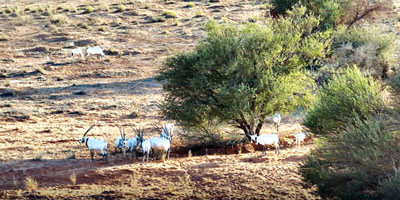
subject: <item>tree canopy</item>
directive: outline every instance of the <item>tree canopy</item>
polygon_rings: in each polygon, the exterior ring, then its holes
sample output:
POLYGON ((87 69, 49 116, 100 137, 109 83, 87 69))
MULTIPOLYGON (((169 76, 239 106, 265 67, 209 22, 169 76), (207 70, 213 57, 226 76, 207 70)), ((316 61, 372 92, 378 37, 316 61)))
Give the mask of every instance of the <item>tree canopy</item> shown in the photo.
POLYGON ((319 24, 319 18, 306 13, 306 7, 297 7, 288 12, 288 17, 275 20, 267 19, 262 22, 241 24, 208 22, 205 27, 207 32, 207 37, 197 45, 193 51, 180 53, 167 59, 164 64, 157 79, 164 82, 164 89, 167 93, 166 100, 162 107, 164 115, 175 120, 183 126, 192 127, 200 126, 210 120, 217 120, 230 123, 243 130, 246 135, 253 134, 259 134, 266 117, 276 112, 288 112, 299 107, 310 105, 313 98, 312 91, 314 83, 304 70, 306 66, 319 64, 325 56, 329 50, 331 41, 331 32, 314 32, 319 24))

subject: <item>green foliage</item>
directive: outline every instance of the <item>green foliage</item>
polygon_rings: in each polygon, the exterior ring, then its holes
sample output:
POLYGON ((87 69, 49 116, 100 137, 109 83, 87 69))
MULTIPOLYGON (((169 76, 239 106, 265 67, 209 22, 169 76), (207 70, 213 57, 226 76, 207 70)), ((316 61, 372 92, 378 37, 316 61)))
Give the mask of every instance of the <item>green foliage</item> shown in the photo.
POLYGON ((184 129, 184 134, 182 134, 183 138, 183 142, 187 145, 192 147, 195 146, 199 146, 203 148, 208 146, 212 147, 221 146, 225 146, 234 144, 238 144, 243 142, 243 138, 239 132, 232 133, 225 131, 223 127, 220 122, 216 121, 209 121, 203 125, 199 127, 189 127, 184 129))
POLYGON ((330 32, 312 32, 320 24, 317 17, 307 15, 305 7, 298 7, 289 13, 287 18, 281 18, 277 20, 268 19, 263 22, 245 24, 241 25, 230 23, 217 24, 213 21, 208 22, 205 28, 208 34, 206 39, 200 42, 194 51, 185 53, 180 53, 166 60, 157 79, 164 82, 164 88, 167 93, 166 100, 163 106, 163 114, 177 121, 185 127, 200 127, 210 120, 214 120, 231 123, 240 128, 247 134, 259 132, 266 116, 270 115, 276 112, 288 112, 297 107, 305 107, 311 104, 312 98, 313 81, 303 72, 305 66, 321 63, 330 47, 330 32))
POLYGON ((397 95, 400 95, 400 73, 397 74, 389 79, 389 84, 393 90, 397 95))
POLYGON ((344 27, 340 27, 334 34, 333 50, 333 61, 332 66, 335 68, 351 65, 356 65, 365 72, 374 76, 379 77, 388 71, 388 67, 393 63, 394 45, 395 37, 390 34, 384 33, 376 27, 371 27, 367 26, 365 27, 348 29, 344 27))
POLYGON ((308 13, 312 13, 316 15, 321 17, 321 28, 324 29, 331 28, 335 27, 340 24, 353 25, 354 23, 367 16, 374 11, 386 5, 381 1, 372 2, 369 0, 271 0, 274 7, 273 11, 279 14, 283 14, 287 11, 291 9, 294 5, 299 3, 303 5, 308 8, 308 13))
POLYGON ((172 11, 165 11, 163 14, 164 17, 167 18, 176 18, 177 16, 176 12, 172 11))
POLYGON ((332 80, 317 92, 318 100, 314 105, 307 113, 303 125, 316 134, 322 134, 335 133, 344 125, 352 121, 355 116, 362 118, 382 110, 384 106, 383 97, 383 90, 380 82, 375 80, 371 77, 364 77, 357 67, 350 67, 341 74, 334 75, 332 80))
POLYGON ((319 190, 322 194, 334 196, 344 199, 394 199, 398 198, 400 185, 399 176, 399 170, 395 167, 400 165, 400 148, 399 144, 400 140, 398 120, 398 113, 390 113, 392 114, 379 115, 364 117, 356 117, 349 123, 336 135, 330 135, 309 155, 305 164, 301 166, 300 170, 305 179, 318 186, 319 190))

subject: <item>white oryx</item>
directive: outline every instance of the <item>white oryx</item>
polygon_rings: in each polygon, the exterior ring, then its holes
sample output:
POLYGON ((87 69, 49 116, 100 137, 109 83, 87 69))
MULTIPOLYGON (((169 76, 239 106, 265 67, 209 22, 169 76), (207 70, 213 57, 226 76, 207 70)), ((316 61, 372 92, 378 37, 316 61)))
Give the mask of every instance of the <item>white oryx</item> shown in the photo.
POLYGON ((103 157, 103 161, 106 161, 107 151, 107 143, 106 141, 93 138, 86 137, 87 133, 95 126, 93 124, 84 134, 82 138, 79 142, 80 143, 85 143, 85 144, 88 148, 90 151, 91 157, 91 161, 93 161, 94 153, 94 151, 100 151, 103 157))
POLYGON ((119 149, 123 152, 123 157, 127 156, 126 155, 126 137, 125 133, 124 126, 122 126, 122 131, 120 127, 118 127, 120 132, 120 136, 122 137, 117 137, 115 141, 115 153, 116 153, 118 148, 119 149))
POLYGON ((83 61, 84 57, 85 59, 83 51, 81 49, 77 48, 71 50, 72 58, 73 60, 76 56, 80 56, 83 61))
POLYGON ((265 134, 263 135, 258 136, 256 135, 250 135, 251 140, 254 142, 259 144, 263 146, 263 152, 262 156, 265 155, 266 155, 266 145, 274 145, 275 147, 275 154, 279 154, 279 136, 276 134, 265 134))
POLYGON ((281 115, 279 113, 275 113, 273 117, 273 121, 275 126, 277 130, 278 131, 279 131, 279 127, 281 120, 281 115))
POLYGON ((94 56, 99 57, 104 58, 105 56, 104 52, 103 51, 100 46, 96 46, 92 47, 88 47, 86 50, 86 56, 88 57, 92 55, 96 55, 94 56))
MULTIPOLYGON (((128 151, 130 152, 130 156, 132 159, 132 155, 133 151, 137 149, 137 147, 140 147, 143 140, 144 128, 142 129, 136 129, 132 127, 130 128, 136 133, 136 137, 132 138, 129 138, 128 143, 128 151)), ((135 159, 136 157, 136 151, 135 153, 135 159)))
POLYGON ((162 131, 159 126, 153 125, 153 127, 156 131, 161 132, 160 135, 160 137, 154 137, 150 138, 151 148, 153 152, 153 160, 154 158, 154 152, 157 151, 162 151, 167 154, 165 155, 167 156, 166 160, 169 160, 170 150, 170 148, 172 141, 173 134, 172 133, 174 125, 173 124, 163 125, 162 131))
POLYGON ((300 148, 302 143, 304 148, 304 142, 306 135, 306 133, 302 132, 300 132, 296 134, 295 137, 296 150, 296 152, 299 146, 300 148))

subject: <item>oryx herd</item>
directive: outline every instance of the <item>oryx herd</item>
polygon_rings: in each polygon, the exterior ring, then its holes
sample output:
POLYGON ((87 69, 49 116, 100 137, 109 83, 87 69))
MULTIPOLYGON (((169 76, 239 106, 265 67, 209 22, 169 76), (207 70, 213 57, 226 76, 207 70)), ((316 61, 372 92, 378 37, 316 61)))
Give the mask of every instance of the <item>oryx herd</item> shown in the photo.
MULTIPOLYGON (((116 137, 115 142, 115 153, 120 150, 125 158, 127 149, 130 154, 131 159, 133 154, 136 159, 136 152, 138 151, 143 153, 142 163, 147 156, 147 163, 149 159, 149 154, 152 153, 154 159, 156 151, 162 151, 166 155, 166 159, 169 160, 170 148, 171 144, 173 135, 174 124, 171 123, 164 125, 161 127, 157 125, 151 125, 158 133, 160 133, 158 137, 152 137, 146 140, 144 138, 144 134, 145 128, 138 128, 130 127, 136 134, 136 136, 132 138, 127 139, 125 132, 125 126, 118 126, 120 132, 120 136, 116 137)), ((103 157, 102 160, 105 161, 107 160, 107 146, 108 146, 106 141, 93 138, 85 137, 88 133, 94 126, 93 124, 84 134, 81 139, 79 143, 85 143, 86 147, 90 150, 91 158, 92 162, 94 155, 94 151, 100 151, 103 157)))
MULTIPOLYGON (((121 151, 124 157, 126 157, 126 151, 130 152, 130 158, 135 157, 137 152, 143 153, 142 162, 149 161, 149 155, 152 154, 154 161, 155 152, 162 152, 168 161, 170 153, 174 127, 173 122, 160 127, 157 125, 152 125, 152 128, 158 132, 159 136, 148 138, 150 139, 144 139, 144 134, 145 128, 136 128, 129 126, 136 134, 136 136, 128 139, 126 137, 125 130, 125 126, 118 126, 120 134, 115 140, 114 152, 121 151)), ((86 137, 87 133, 95 126, 93 124, 84 134, 80 142, 85 144, 90 151, 91 157, 93 161, 94 151, 100 151, 103 157, 103 161, 107 160, 107 141, 86 137)), ((275 154, 279 154, 279 138, 278 134, 264 134, 260 135, 249 135, 252 142, 259 144, 263 146, 263 151, 262 155, 266 155, 266 145, 273 145, 275 148, 275 154)), ((294 140, 297 149, 303 144, 307 134, 303 132, 295 133, 294 140)), ((280 114, 276 113, 275 114, 272 119, 278 132, 281 119, 280 114)))

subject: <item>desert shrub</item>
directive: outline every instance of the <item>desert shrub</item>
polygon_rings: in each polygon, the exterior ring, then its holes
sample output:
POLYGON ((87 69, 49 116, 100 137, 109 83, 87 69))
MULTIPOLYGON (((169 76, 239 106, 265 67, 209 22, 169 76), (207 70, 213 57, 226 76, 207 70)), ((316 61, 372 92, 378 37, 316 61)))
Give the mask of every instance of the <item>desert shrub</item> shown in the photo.
POLYGON ((340 28, 335 32, 333 42, 333 52, 332 59, 333 63, 331 65, 335 68, 351 65, 357 65, 365 73, 373 75, 375 77, 384 76, 388 70, 389 66, 393 63, 394 45, 395 37, 392 35, 384 33, 376 27, 365 26, 365 27, 347 29, 343 27, 340 28))
POLYGON ((26 178, 24 182, 25 182, 25 186, 28 191, 34 191, 38 189, 38 185, 37 181, 33 178, 29 176, 29 177, 26 178))
POLYGON ((93 10, 95 10, 92 6, 88 5, 84 8, 84 13, 91 13, 95 11, 93 10))
POLYGON ((317 97, 318 95, 317 101, 311 109, 307 113, 303 125, 315 134, 321 134, 336 133, 340 128, 342 126, 353 120, 354 116, 364 118, 370 114, 375 113, 383 109, 384 105, 383 96, 383 91, 381 83, 375 80, 371 77, 365 77, 358 68, 354 66, 344 70, 343 72, 333 76, 332 80, 318 91, 317 97))
POLYGON ((58 14, 60 15, 51 15, 50 18, 50 22, 53 24, 61 25, 69 23, 68 22, 68 20, 66 16, 64 15, 58 14))
POLYGON ((205 28, 208 34, 206 39, 200 42, 194 51, 186 53, 180 53, 166 60, 157 79, 164 82, 164 88, 167 92, 166 101, 162 106, 164 115, 177 121, 185 127, 200 127, 209 120, 214 120, 229 123, 243 130, 246 135, 254 133, 259 134, 264 122, 265 117, 277 112, 288 112, 298 107, 307 107, 313 99, 312 90, 314 83, 303 70, 307 65, 311 65, 321 62, 330 46, 330 32, 312 32, 319 23, 318 18, 307 15, 305 7, 296 7, 287 17, 276 20, 268 19, 262 22, 245 24, 227 23, 218 24, 213 21, 208 22, 205 28))
POLYGON ((389 84, 393 90, 393 92, 394 92, 398 95, 400 95, 400 73, 397 73, 397 74, 391 77, 390 76, 389 83, 389 84))
POLYGON ((307 159, 306 163, 301 166, 300 170, 305 179, 318 186, 319 191, 324 195, 335 196, 341 199, 398 199, 400 185, 398 169, 400 165, 400 146, 398 145, 400 141, 398 118, 398 113, 391 113, 364 117, 356 117, 349 123, 336 135, 330 135, 313 150, 307 159))
POLYGON ((163 14, 164 17, 169 18, 176 18, 177 16, 176 12, 172 11, 165 11, 163 14))
POLYGON ((125 6, 122 4, 121 4, 117 6, 117 8, 116 12, 122 12, 126 10, 126 6, 125 6))
POLYGON ((272 2, 274 9, 273 7, 272 13, 275 15, 284 14, 286 11, 291 9, 295 4, 300 3, 308 8, 308 13, 313 13, 316 15, 321 17, 321 28, 325 29, 328 28, 337 26, 339 24, 345 24, 349 26, 366 17, 374 11, 379 10, 389 4, 382 1, 358 0, 273 0, 272 2))

